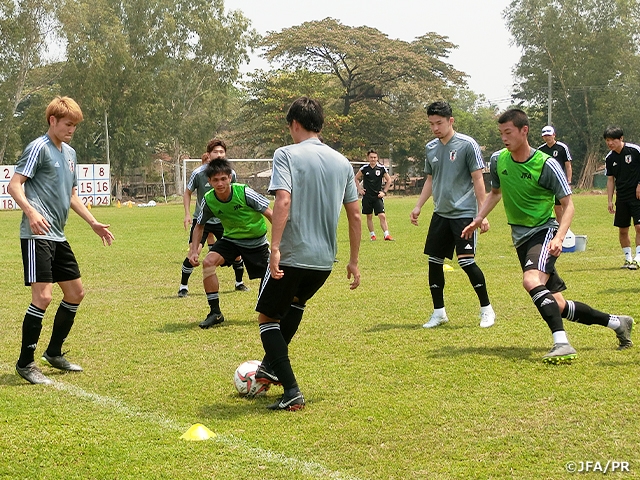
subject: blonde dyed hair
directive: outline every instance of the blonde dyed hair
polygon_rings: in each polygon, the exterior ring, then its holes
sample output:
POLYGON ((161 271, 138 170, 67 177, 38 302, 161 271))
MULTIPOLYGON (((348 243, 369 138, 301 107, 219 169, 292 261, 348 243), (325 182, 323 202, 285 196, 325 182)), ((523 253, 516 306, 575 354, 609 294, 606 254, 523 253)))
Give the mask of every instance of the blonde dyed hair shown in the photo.
POLYGON ((69 117, 75 124, 80 123, 83 119, 82 111, 76 101, 69 97, 56 96, 48 105, 45 114, 48 123, 50 124, 50 117, 53 116, 58 120, 64 117, 69 117))

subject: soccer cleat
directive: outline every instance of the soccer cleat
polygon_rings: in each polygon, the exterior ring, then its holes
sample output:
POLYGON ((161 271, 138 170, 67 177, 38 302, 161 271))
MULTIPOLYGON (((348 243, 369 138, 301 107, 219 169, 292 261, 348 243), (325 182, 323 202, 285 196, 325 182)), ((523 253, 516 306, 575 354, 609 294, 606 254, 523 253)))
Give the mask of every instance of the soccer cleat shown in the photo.
POLYGON ((222 313, 218 312, 211 312, 198 326, 203 329, 207 329, 215 325, 220 324, 225 321, 222 313))
MULTIPOLYGON (((632 264, 632 261, 626 260, 625 260, 624 264, 619 268, 622 269, 634 269, 630 267, 633 265, 632 264)), ((637 264, 635 268, 636 270, 637 268, 637 264)))
POLYGON ((577 352, 570 344, 566 343, 556 343, 546 355, 542 359, 543 363, 552 364, 569 364, 577 358, 577 352))
POLYGON ((445 315, 439 315, 435 313, 433 313, 429 321, 427 323, 423 324, 423 328, 434 328, 449 321, 448 317, 445 315))
POLYGON ((376 241, 377 239, 375 235, 371 235, 370 238, 371 241, 376 241))
POLYGON ((248 287, 243 283, 242 283, 235 286, 235 290, 238 291, 246 292, 250 291, 249 287, 248 287))
POLYGON ((65 353, 59 356, 49 356, 45 351, 41 357, 44 362, 48 364, 52 367, 61 370, 68 371, 79 372, 83 371, 82 367, 76 364, 71 363, 64 357, 65 353))
POLYGON ((256 381, 260 383, 265 384, 282 385, 278 378, 272 370, 265 367, 261 364, 256 371, 255 376, 256 381))
POLYGON ((627 268, 630 270, 637 270, 638 268, 638 262, 637 262, 634 260, 630 262, 627 268))
POLYGON ((296 411, 302 409, 305 405, 305 401, 302 394, 299 390, 298 392, 289 398, 285 393, 275 404, 271 404, 266 407, 271 410, 279 410, 296 411))
POLYGON ((177 295, 179 298, 183 298, 187 296, 188 294, 188 289, 182 288, 180 289, 179 290, 177 295))
POLYGON ((390 236, 392 235, 386 235, 384 238, 385 241, 394 241, 394 239, 390 236))
POLYGON ((491 310, 483 312, 480 313, 480 322, 479 326, 482 328, 488 328, 494 325, 496 316, 492 308, 491 310))
POLYGON ((16 364, 16 371, 18 375, 32 384, 53 384, 53 380, 45 376, 40 369, 36 365, 34 361, 22 368, 16 364))
POLYGON ((618 350, 621 350, 629 348, 633 346, 633 343, 631 339, 631 334, 634 322, 633 318, 629 316, 621 316, 623 315, 617 317, 620 322, 620 326, 615 330, 616 336, 619 342, 618 350))

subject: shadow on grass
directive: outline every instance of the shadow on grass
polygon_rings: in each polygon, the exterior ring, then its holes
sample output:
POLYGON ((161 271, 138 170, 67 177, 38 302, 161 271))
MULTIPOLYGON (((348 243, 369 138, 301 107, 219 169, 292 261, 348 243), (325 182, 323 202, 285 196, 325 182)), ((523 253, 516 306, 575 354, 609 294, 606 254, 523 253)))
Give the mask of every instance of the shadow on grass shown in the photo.
POLYGON ((193 322, 168 323, 163 326, 159 327, 156 331, 160 333, 175 333, 187 330, 199 329, 198 321, 193 322))
POLYGON ((535 363, 539 363, 542 357, 548 350, 540 348, 524 347, 461 347, 445 346, 434 351, 430 356, 431 358, 448 357, 458 356, 456 357, 479 355, 493 357, 499 357, 514 360, 535 363))
MULTIPOLYGON (((241 397, 239 398, 235 395, 230 396, 239 402, 233 404, 225 403, 219 403, 202 406, 199 411, 199 415, 205 418, 216 420, 225 420, 234 419, 240 417, 245 417, 249 414, 255 415, 259 414, 264 415, 281 415, 286 414, 290 415, 297 412, 287 412, 273 411, 266 408, 269 404, 275 403, 280 397, 282 390, 281 387, 273 393, 269 392, 269 395, 251 399, 241 397)), ((316 402, 322 402, 324 399, 319 397, 309 398, 305 396, 305 408, 300 412, 304 412, 308 408, 313 407, 316 402)))
MULTIPOLYGON (((372 326, 364 330, 364 333, 372 333, 393 330, 407 330, 426 331, 431 330, 423 328, 422 323, 418 323, 414 324, 380 324, 372 326)), ((447 325, 438 327, 436 331, 449 330, 455 330, 467 328, 469 326, 460 324, 458 325, 447 325)))
POLYGON ((16 386, 23 385, 27 386, 30 385, 29 383, 14 373, 15 374, 4 374, 0 375, 0 384, 3 385, 16 386))

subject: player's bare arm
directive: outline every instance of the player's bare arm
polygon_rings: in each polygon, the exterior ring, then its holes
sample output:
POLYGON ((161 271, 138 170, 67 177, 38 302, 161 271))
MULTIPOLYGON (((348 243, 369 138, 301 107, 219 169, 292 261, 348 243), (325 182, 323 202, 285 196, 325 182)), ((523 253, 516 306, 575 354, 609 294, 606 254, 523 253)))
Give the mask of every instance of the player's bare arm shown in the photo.
POLYGON ((103 245, 107 245, 110 246, 115 238, 112 232, 109 231, 110 225, 98 222, 77 195, 77 188, 73 187, 70 203, 71 209, 90 225, 94 232, 102 239, 103 245))
POLYGON ((189 229, 191 225, 192 221, 191 213, 190 212, 192 192, 187 188, 183 195, 183 203, 185 214, 183 223, 185 230, 189 229))
POLYGON ((410 219, 411 223, 417 226, 418 224, 418 218, 421 212, 421 209, 426 202, 432 195, 432 178, 431 174, 426 176, 424 185, 416 205, 410 214, 410 219))
POLYGON ((499 189, 492 188, 491 192, 486 197, 477 215, 469 225, 463 229, 461 236, 462 238, 469 239, 472 237, 475 230, 481 227, 482 222, 499 202, 502 195, 499 189))
MULTIPOLYGON (((471 173, 473 185, 479 212, 481 208, 486 196, 486 192, 482 170, 477 170, 471 173)), ((488 219, 484 218, 480 227, 480 234, 487 232, 489 230, 490 226, 488 219)))
POLYGON ((365 191, 363 187, 361 182, 362 178, 362 174, 360 170, 359 169, 355 176, 355 181, 357 189, 359 195, 364 195, 365 191))
POLYGON ((190 263, 195 267, 200 265, 199 256, 201 249, 201 247, 199 239, 201 238, 204 231, 204 224, 197 223, 194 228, 192 234, 190 241, 190 245, 188 257, 190 263))
POLYGON ((608 176, 607 179, 607 186, 608 206, 608 210, 610 214, 614 214, 615 213, 615 209, 613 201, 615 185, 615 180, 613 176, 608 176))
POLYGON ((280 251, 279 247, 289 214, 291 203, 291 193, 285 190, 277 190, 275 194, 275 199, 272 216, 272 228, 271 253, 269 263, 269 268, 271 276, 276 279, 282 278, 284 274, 279 266, 280 258, 280 251))
POLYGON ((383 179, 385 183, 385 185, 378 195, 379 198, 385 197, 387 194, 387 192, 390 187, 391 182, 391 178, 389 174, 385 173, 383 177, 383 179))
POLYGON ((360 284, 360 274, 358 265, 359 259, 359 251, 361 239, 361 217, 357 201, 356 201, 345 204, 344 206, 347 216, 349 228, 350 256, 349 262, 347 266, 347 278, 349 279, 354 278, 349 288, 352 290, 357 288, 360 284))
POLYGON ((35 209, 31 205, 25 195, 22 185, 27 181, 28 177, 17 173, 15 173, 11 179, 8 186, 8 192, 25 214, 29 220, 31 230, 36 235, 41 235, 47 233, 50 228, 49 222, 35 209))

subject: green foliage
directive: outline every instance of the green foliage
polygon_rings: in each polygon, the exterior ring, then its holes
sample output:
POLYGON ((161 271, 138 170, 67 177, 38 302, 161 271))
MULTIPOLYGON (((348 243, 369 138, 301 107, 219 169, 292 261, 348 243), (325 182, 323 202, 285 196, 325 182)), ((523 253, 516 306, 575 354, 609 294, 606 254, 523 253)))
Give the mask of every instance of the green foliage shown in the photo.
MULTIPOLYGON (((421 327, 431 313, 426 256, 422 253, 432 207, 430 200, 423 209, 418 228, 410 224, 408 216, 417 197, 390 197, 384 202, 394 242, 369 242, 364 231, 360 257, 362 286, 350 292, 345 271, 349 251, 345 218, 340 223, 338 262, 324 287, 308 302, 303 321, 290 346, 290 357, 308 406, 300 412, 269 412, 264 408, 283 391, 273 386, 266 398, 249 400, 237 396, 232 385, 232 373, 242 361, 263 357, 254 308, 259 280, 248 281, 251 293, 234 292, 232 268, 219 268, 222 309, 227 319, 221 327, 204 331, 196 327, 207 311, 199 267, 192 274, 188 298, 176 298, 187 243, 181 204, 148 208, 93 208, 96 218, 111 225, 117 240, 107 249, 79 217, 71 212, 66 232, 80 264, 86 295, 65 346, 70 359, 86 368, 83 374, 64 374, 44 366, 43 371, 59 383, 54 387, 29 386, 14 373, 22 320, 31 297, 22 283, 22 264, 17 234, 20 212, 0 212, 0 239, 3 249, 0 355, 1 478, 65 479, 304 479, 570 479, 564 467, 569 461, 630 461, 631 473, 608 474, 614 478, 632 478, 640 459, 640 446, 634 440, 640 420, 633 374, 640 360, 639 346, 619 352, 611 329, 565 322, 568 335, 579 354, 573 366, 545 366, 540 359, 552 344, 548 329, 521 285, 522 276, 501 205, 490 215, 491 231, 479 237, 477 262, 484 272, 498 321, 488 330, 478 328, 478 302, 468 278, 454 261, 446 277, 445 299, 450 323, 430 331, 421 327), (179 438, 194 423, 202 423, 218 435, 212 441, 188 442, 179 438)), ((575 233, 588 235, 587 251, 562 255, 556 265, 567 284, 566 298, 584 301, 603 311, 640 316, 637 300, 638 272, 618 269, 622 256, 603 194, 576 197, 575 233)), ((38 354, 45 348, 61 292, 54 286, 53 301, 46 314, 38 354)), ((602 478, 602 474, 582 474, 579 478, 602 478)))

